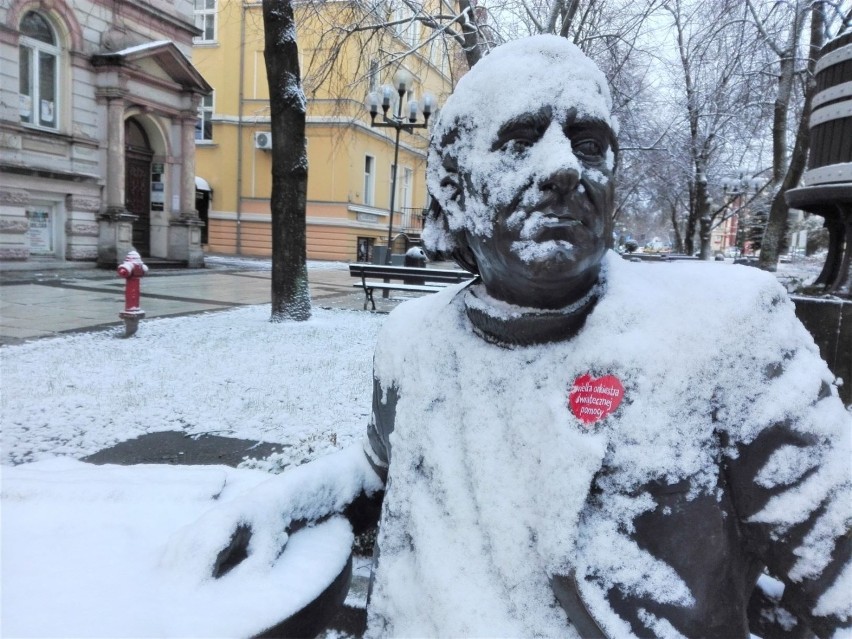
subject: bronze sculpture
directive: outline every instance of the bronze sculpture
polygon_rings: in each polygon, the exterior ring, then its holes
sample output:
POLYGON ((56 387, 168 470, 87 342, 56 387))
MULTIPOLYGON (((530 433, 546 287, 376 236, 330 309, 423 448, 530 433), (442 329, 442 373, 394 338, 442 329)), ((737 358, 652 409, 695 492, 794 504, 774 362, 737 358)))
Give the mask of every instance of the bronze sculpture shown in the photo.
MULTIPOLYGON (((375 353, 373 411, 363 458, 358 451, 341 454, 332 472, 279 478, 290 497, 271 500, 267 507, 284 513, 282 523, 318 519, 384 494, 368 632, 378 636, 748 636, 747 604, 763 568, 787 586, 781 603, 806 630, 825 637, 851 621, 845 585, 849 578, 849 416, 838 399, 833 380, 772 277, 742 268, 727 282, 702 266, 629 265, 607 251, 617 148, 606 83, 596 67, 565 39, 542 35, 500 46, 463 78, 437 123, 429 159, 429 185, 434 201, 426 242, 479 274, 477 281, 402 305, 389 318, 375 353), (732 286, 741 301, 718 310, 732 286), (717 340, 703 343, 698 323, 717 340), (692 349, 684 362, 676 359, 685 347, 692 349), (287 501, 300 489, 299 507, 287 501), (734 321, 738 334, 723 332, 734 321)), ((268 552, 287 535, 252 542, 257 513, 234 504, 229 512, 239 531, 219 559, 268 552)))

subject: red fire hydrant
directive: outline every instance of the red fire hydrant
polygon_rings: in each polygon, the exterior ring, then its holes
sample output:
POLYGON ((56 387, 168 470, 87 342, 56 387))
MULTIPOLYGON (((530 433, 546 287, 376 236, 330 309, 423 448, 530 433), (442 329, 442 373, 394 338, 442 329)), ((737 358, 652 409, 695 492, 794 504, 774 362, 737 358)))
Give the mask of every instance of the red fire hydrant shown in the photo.
POLYGON ((125 310, 118 315, 124 320, 126 329, 124 337, 129 337, 135 334, 138 327, 139 320, 145 318, 145 312, 139 307, 141 279, 149 269, 142 261, 138 251, 132 250, 127 255, 124 262, 117 267, 118 276, 125 278, 125 310))

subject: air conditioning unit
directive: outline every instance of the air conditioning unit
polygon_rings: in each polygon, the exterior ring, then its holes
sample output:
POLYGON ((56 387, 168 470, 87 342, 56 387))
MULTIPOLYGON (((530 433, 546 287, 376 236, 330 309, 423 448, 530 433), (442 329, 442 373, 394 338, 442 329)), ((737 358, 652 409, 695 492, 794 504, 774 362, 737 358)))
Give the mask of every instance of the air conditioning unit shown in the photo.
POLYGON ((270 132, 255 132, 254 136, 255 144, 255 148, 260 149, 264 149, 268 150, 272 149, 272 138, 270 132))

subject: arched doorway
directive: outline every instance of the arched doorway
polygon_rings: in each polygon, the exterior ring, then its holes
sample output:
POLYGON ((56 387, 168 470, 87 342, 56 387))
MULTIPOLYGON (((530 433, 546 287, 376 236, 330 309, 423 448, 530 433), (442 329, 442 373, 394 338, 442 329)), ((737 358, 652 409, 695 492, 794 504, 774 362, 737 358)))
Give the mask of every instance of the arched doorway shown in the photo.
POLYGON ((151 198, 151 171, 153 151, 145 131, 140 123, 132 117, 125 121, 125 208, 139 218, 133 223, 132 245, 143 256, 150 256, 151 198))

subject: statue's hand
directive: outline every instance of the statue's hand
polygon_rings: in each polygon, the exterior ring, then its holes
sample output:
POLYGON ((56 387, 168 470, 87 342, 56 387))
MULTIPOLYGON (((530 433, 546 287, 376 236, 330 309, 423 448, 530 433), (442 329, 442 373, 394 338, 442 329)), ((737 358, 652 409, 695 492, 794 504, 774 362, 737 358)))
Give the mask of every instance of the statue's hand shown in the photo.
POLYGON ((195 522, 177 531, 169 541, 161 559, 162 566, 198 580, 221 577, 239 565, 242 570, 268 569, 282 553, 291 534, 308 524, 320 522, 337 513, 341 513, 359 496, 382 490, 382 482, 375 474, 360 447, 354 446, 278 475, 240 496, 213 508, 195 522))

